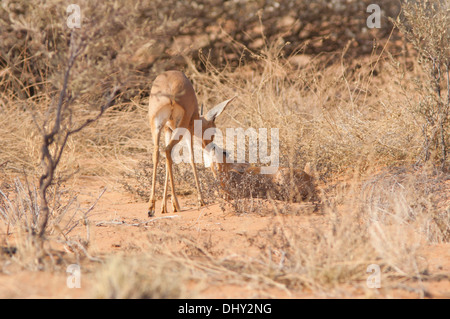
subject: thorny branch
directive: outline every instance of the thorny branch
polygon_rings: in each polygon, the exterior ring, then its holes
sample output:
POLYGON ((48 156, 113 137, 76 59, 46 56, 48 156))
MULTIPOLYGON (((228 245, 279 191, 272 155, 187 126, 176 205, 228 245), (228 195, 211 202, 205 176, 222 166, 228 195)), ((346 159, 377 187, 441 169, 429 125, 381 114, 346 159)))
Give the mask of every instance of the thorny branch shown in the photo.
POLYGON ((49 210, 47 198, 47 191, 53 181, 55 172, 61 158, 68 139, 72 135, 79 132, 93 122, 97 121, 107 109, 111 107, 119 90, 118 85, 113 88, 105 104, 102 105, 98 114, 94 117, 87 120, 76 128, 66 130, 63 137, 60 145, 56 147, 54 154, 51 153, 50 148, 55 142, 55 137, 62 133, 61 125, 64 115, 64 111, 68 109, 72 100, 67 98, 68 85, 71 71, 75 63, 76 59, 83 51, 85 47, 85 42, 76 43, 73 31, 71 35, 70 52, 68 62, 64 76, 63 84, 56 109, 55 119, 51 131, 47 134, 44 127, 38 128, 42 135, 41 156, 41 162, 45 172, 40 176, 39 183, 39 193, 41 201, 39 218, 37 232, 38 238, 42 240, 45 233, 49 217, 49 210))

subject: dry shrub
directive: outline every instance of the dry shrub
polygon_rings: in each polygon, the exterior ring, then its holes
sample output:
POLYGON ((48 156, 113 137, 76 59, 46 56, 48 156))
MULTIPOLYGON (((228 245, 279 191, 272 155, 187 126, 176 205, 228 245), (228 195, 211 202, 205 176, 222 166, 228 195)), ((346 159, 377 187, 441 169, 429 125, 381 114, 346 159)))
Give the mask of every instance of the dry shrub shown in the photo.
MULTIPOLYGON (((293 39, 325 39, 323 46, 343 47, 346 40, 329 33, 330 28, 338 28, 338 18, 347 17, 349 22, 341 33, 346 35, 359 29, 362 39, 358 46, 348 45, 346 49, 366 47, 370 37, 360 31, 365 22, 365 2, 352 1, 344 3, 279 1, 270 4, 255 2, 247 6, 240 2, 231 2, 210 10, 211 3, 202 1, 165 3, 146 1, 131 6, 125 1, 97 4, 81 0, 82 24, 79 37, 89 38, 85 54, 74 69, 70 90, 78 107, 74 111, 74 119, 85 118, 112 82, 119 81, 123 87, 121 101, 102 123, 87 130, 70 145, 73 152, 70 165, 79 167, 90 174, 111 174, 118 165, 130 172, 129 166, 135 156, 126 156, 131 151, 146 152, 150 147, 148 131, 144 132, 145 112, 138 104, 145 105, 150 83, 156 73, 169 68, 180 68, 186 64, 185 57, 193 60, 194 67, 206 71, 203 81, 200 74, 191 69, 190 74, 202 96, 203 101, 217 100, 213 94, 228 95, 239 94, 241 105, 249 106, 245 112, 236 108, 235 124, 244 127, 281 127, 284 141, 281 151, 285 165, 302 166, 309 160, 315 158, 315 164, 321 173, 342 170, 361 143, 361 137, 372 142, 371 137, 364 137, 366 114, 360 117, 358 113, 365 105, 364 92, 370 85, 367 75, 371 71, 364 67, 354 76, 349 76, 353 67, 344 65, 341 70, 327 72, 312 59, 306 68, 297 68, 287 60, 300 52, 310 52, 321 49, 293 39), (216 38, 203 45, 204 50, 213 48, 205 64, 205 56, 197 53, 198 47, 171 54, 176 38, 194 39, 208 27, 215 31, 216 38), (235 55, 231 59, 233 63, 222 70, 214 68, 221 64, 214 58, 222 56, 221 50, 235 55), (348 105, 339 105, 350 99, 357 107, 351 108, 357 117, 349 119, 347 115, 348 105), (94 156, 94 161, 106 163, 95 168, 87 168, 94 156), (270 23, 284 15, 291 23, 270 23), (105 161, 105 152, 117 161, 105 161), (76 154, 83 154, 86 160, 82 162, 76 154), (246 68, 245 64, 253 62, 257 65, 246 68), (124 166, 118 157, 127 158, 124 166), (323 130, 323 134, 316 134, 317 127, 323 130), (262 43, 258 46, 252 45, 253 41, 262 43)), ((41 110, 40 105, 50 106, 52 97, 62 81, 60 69, 65 63, 70 30, 66 26, 66 4, 62 1, 45 1, 32 8, 28 2, 18 0, 1 3, 0 20, 6 32, 2 35, 1 66, 9 71, 1 74, 0 82, 7 93, 2 99, 3 111, 9 112, 10 97, 23 99, 32 97, 20 108, 26 112, 34 109, 41 110), (22 35, 16 44, 17 33, 22 35)), ((383 10, 394 12, 396 6, 386 3, 383 10)), ((332 54, 324 58, 340 60, 339 54, 332 54)), ((24 128, 16 133, 25 134, 31 128, 24 128)), ((18 150, 4 153, 17 157, 18 150)), ((389 29, 383 23, 382 35, 389 29)), ((392 158, 385 161, 397 160, 397 154, 392 158)), ((6 143, 11 149, 15 143, 6 143)), ((11 137, 12 128, 7 130, 11 137)))
POLYGON ((225 211, 225 203, 229 205, 234 213, 238 214, 253 213, 264 214, 271 213, 271 209, 268 207, 270 195, 268 194, 271 192, 270 185, 270 177, 264 175, 247 173, 242 173, 235 171, 230 171, 222 176, 219 173, 217 184, 218 182, 220 196, 223 200, 221 208, 225 211))
POLYGON ((24 169, 28 172, 33 172, 39 163, 39 136, 37 133, 30 110, 35 104, 29 103, 18 102, 11 99, 0 96, 0 132, 2 139, 1 145, 2 149, 0 153, 0 162, 5 165, 3 168, 16 173, 21 173, 24 169), (27 111, 27 105, 29 108, 27 111))
MULTIPOLYGON (((363 196, 359 199, 360 178, 383 166, 411 164, 422 158, 443 157, 448 140, 444 89, 447 52, 433 51, 435 65, 422 57, 427 69, 405 74, 395 55, 387 62, 385 47, 374 46, 368 32, 357 44, 337 35, 361 29, 361 19, 347 27, 343 21, 356 11, 365 13, 366 2, 351 1, 352 11, 340 2, 277 1, 265 6, 262 16, 255 14, 263 2, 253 2, 246 8, 241 1, 230 1, 211 10, 206 2, 144 1, 134 6, 124 0, 111 3, 80 2, 86 28, 79 36, 92 38, 74 72, 74 81, 69 86, 74 98, 73 120, 82 122, 94 114, 93 107, 113 81, 120 80, 124 89, 120 102, 99 122, 70 139, 59 168, 62 175, 79 168, 81 174, 126 177, 123 183, 127 190, 147 200, 153 166, 147 161, 152 146, 146 119, 147 95, 153 75, 166 69, 187 67, 186 73, 193 82, 201 103, 208 105, 238 95, 237 99, 218 122, 218 127, 278 128, 280 133, 280 165, 293 168, 302 168, 310 161, 318 174, 318 180, 325 183, 349 171, 357 177, 350 193, 345 191, 337 199, 324 191, 321 199, 324 205, 314 224, 305 226, 298 222, 291 206, 253 198, 242 198, 241 188, 252 194, 253 181, 232 185, 236 196, 231 203, 233 210, 239 213, 270 211, 275 221, 267 230, 248 240, 259 248, 256 256, 237 255, 217 257, 210 243, 183 240, 188 248, 185 255, 153 254, 137 257, 119 257, 110 261, 99 271, 93 294, 103 298, 176 298, 190 296, 185 290, 186 278, 259 287, 277 287, 287 291, 306 287, 318 292, 344 284, 358 285, 367 278, 366 267, 374 262, 383 267, 383 273, 410 279, 427 275, 418 249, 425 244, 449 241, 450 220, 446 196, 448 189, 441 181, 448 177, 425 173, 408 182, 409 171, 376 176, 363 187, 363 196), (353 49, 359 47, 372 55, 353 61, 353 49), (207 42, 195 41, 206 29, 215 31, 207 42), (339 49, 338 53, 311 56, 305 54, 322 52, 324 48, 339 49), (194 46, 178 52, 175 43, 196 42, 194 46), (424 89, 417 93, 413 79, 424 89), (343 32, 329 32, 342 24, 343 32), (291 10, 295 4, 305 10, 291 10), (279 19, 281 10, 288 19, 279 19), (310 42, 292 42, 299 38, 310 42), (435 200, 438 193, 443 199, 435 200)), ((0 71, 0 128, 1 144, 0 163, 10 171, 21 172, 24 166, 31 176, 37 170, 39 154, 36 122, 42 124, 46 118, 42 111, 54 108, 56 88, 60 87, 69 31, 65 26, 65 2, 42 1, 37 5, 24 1, 3 1, 0 13, 0 71), (49 16, 59 23, 48 23, 49 16)), ((24 265, 36 265, 28 234, 33 231, 33 218, 37 213, 35 191, 18 180, 6 187, 2 179, 0 209, 3 225, 19 242, 6 241, 7 253, 17 249, 15 260, 24 265)), ((88 210, 82 210, 54 185, 54 219, 49 236, 81 256, 89 239, 69 237, 71 228, 84 222, 88 210)), ((448 36, 438 29, 447 26, 446 17, 440 15, 439 23, 418 24, 419 31, 429 30, 434 34, 410 38, 421 55, 425 39, 438 40, 437 35, 448 36)), ((195 189, 189 165, 175 165, 176 186, 182 195, 195 189)), ((217 183, 208 169, 198 169, 206 199, 217 200, 217 183)), ((159 193, 164 179, 164 162, 158 169, 159 193)), ((405 33, 414 30, 414 21, 426 22, 423 18, 412 20, 405 33)), ((432 48, 447 48, 444 37, 432 48)), ((50 251, 48 257, 58 259, 50 251)))
POLYGON ((411 111, 418 116, 421 121, 421 129, 423 136, 422 153, 418 161, 426 161, 432 159, 440 164, 443 169, 449 169, 449 162, 447 157, 450 134, 448 128, 450 121, 450 36, 449 32, 450 24, 449 6, 448 1, 430 0, 430 1, 405 2, 402 7, 402 14, 397 21, 397 25, 418 52, 418 61, 426 75, 422 79, 415 81, 416 89, 419 93, 419 100, 412 103, 411 111))
MULTIPOLYGON (((243 65, 236 69, 229 67, 218 69, 206 55, 201 56, 204 72, 200 72, 192 60, 187 73, 198 93, 199 102, 207 107, 217 101, 237 95, 237 99, 219 120, 217 126, 224 134, 226 128, 257 128, 278 128, 280 143, 280 166, 302 169, 306 163, 311 163, 317 175, 317 181, 326 182, 338 175, 356 169, 359 174, 371 173, 369 168, 415 162, 422 152, 421 125, 409 108, 408 102, 415 89, 410 85, 405 85, 409 80, 395 64, 397 60, 377 54, 356 63, 349 63, 345 61, 346 47, 341 55, 340 64, 326 66, 318 59, 306 56, 308 63, 300 68, 291 62, 291 58, 283 55, 283 44, 279 42, 266 42, 263 50, 255 51, 243 46, 242 51, 252 55, 257 63, 250 65, 243 65)), ((244 199, 237 197, 240 212, 244 212, 246 203, 255 206, 256 201, 244 199)))
POLYGON ((377 174, 362 185, 361 199, 359 203, 362 216, 368 230, 370 243, 374 250, 378 260, 376 263, 384 265, 384 282, 395 287, 396 278, 407 278, 418 283, 419 287, 417 291, 422 297, 427 293, 420 283, 430 275, 428 267, 429 260, 421 255, 423 248, 433 244, 448 241, 448 234, 450 229, 448 203, 448 176, 439 171, 427 169, 395 168, 377 174))
MULTIPOLYGON (((81 30, 89 29, 90 44, 83 64, 78 69, 78 79, 72 85, 85 89, 95 95, 113 78, 120 77, 127 86, 126 98, 132 97, 140 89, 148 90, 145 80, 166 69, 185 67, 184 56, 192 56, 198 61, 197 50, 211 51, 215 65, 232 64, 237 67, 242 61, 239 42, 256 50, 261 49, 265 40, 273 41, 279 39, 286 43, 286 55, 295 52, 304 42, 308 42, 307 53, 330 52, 345 46, 348 41, 357 38, 351 47, 355 56, 370 52, 372 48, 372 37, 386 38, 392 26, 384 15, 382 28, 369 32, 366 27, 366 9, 371 0, 331 2, 325 0, 309 1, 302 0, 260 1, 228 1, 224 3, 216 0, 179 1, 173 0, 149 0, 132 3, 127 0, 97 3, 82 0, 77 2, 81 11, 81 30)), ((0 7, 0 67, 7 67, 0 74, 1 87, 22 99, 40 94, 46 90, 52 91, 60 79, 61 53, 67 51, 69 30, 65 23, 69 15, 66 11, 68 3, 60 0, 31 2, 24 0, 5 0, 0 7)), ((399 9, 398 4, 387 0, 378 1, 387 16, 396 17, 399 9)), ((252 59, 251 55, 245 58, 252 59)))
POLYGON ((36 235, 39 230, 38 222, 41 211, 39 204, 40 200, 37 187, 33 183, 29 182, 28 177, 24 175, 19 178, 9 178, 5 181, 0 189, 0 230, 4 237, 0 244, 2 248, 11 256, 10 260, 22 267, 33 270, 41 269, 54 269, 74 257, 76 262, 86 257, 91 258, 87 251, 90 241, 89 223, 88 219, 98 199, 93 201, 90 207, 83 207, 78 201, 76 194, 63 186, 63 180, 57 180, 50 188, 48 193, 51 217, 49 223, 44 246, 42 251, 40 242, 36 241, 36 235), (77 227, 85 227, 86 235, 70 233, 77 227), (65 258, 62 248, 69 252, 71 256, 65 258))
MULTIPOLYGON (((380 165, 404 162, 417 155, 416 139, 417 129, 412 125, 411 114, 405 114, 404 109, 384 104, 390 98, 380 85, 389 79, 389 75, 380 74, 382 61, 374 54, 368 62, 346 63, 352 46, 345 47, 342 55, 332 54, 318 58, 302 55, 310 49, 306 43, 296 43, 294 47, 275 36, 277 26, 247 34, 262 39, 262 46, 256 47, 239 31, 246 26, 256 29, 279 16, 280 12, 292 13, 292 5, 303 8, 295 13, 301 16, 305 24, 293 25, 295 32, 306 32, 315 21, 310 17, 325 16, 335 12, 351 16, 350 12, 364 12, 362 3, 337 4, 297 2, 293 4, 282 1, 277 5, 265 7, 261 20, 254 14, 247 17, 251 22, 245 20, 245 10, 255 11, 246 7, 233 34, 232 48, 242 63, 217 68, 214 52, 196 55, 188 52, 182 53, 189 61, 188 76, 193 80, 201 102, 212 102, 238 94, 238 99, 228 111, 229 118, 219 120, 219 128, 229 127, 280 128, 281 164, 288 167, 303 167, 308 162, 312 162, 322 179, 344 171, 356 163, 363 171, 373 159, 380 165), (298 53, 308 61, 299 67, 293 62, 298 53), (342 64, 330 67, 330 60, 338 61, 342 64)), ((146 96, 153 74, 161 69, 175 67, 164 53, 171 45, 172 34, 191 36, 200 29, 199 23, 213 23, 219 15, 225 22, 241 3, 229 3, 224 7, 210 12, 203 2, 182 3, 171 6, 147 2, 134 6, 81 3, 83 31, 80 36, 91 37, 86 49, 88 53, 74 69, 74 80, 70 88, 75 94, 74 122, 92 116, 92 107, 108 86, 119 77, 124 89, 121 102, 103 120, 70 139, 68 147, 69 155, 63 157, 61 168, 78 168, 83 174, 118 176, 122 173, 133 175, 135 167, 151 149, 150 134, 146 122, 146 96), (185 16, 186 12, 202 17, 190 23, 185 16), (139 52, 151 52, 150 57, 130 58, 139 52), (159 15, 156 8, 163 8, 159 15)), ((55 11, 60 22, 65 20, 65 5, 61 2, 48 2, 43 6, 30 11, 24 1, 11 1, 2 8, 2 21, 13 23, 5 37, 19 31, 25 33, 19 46, 28 48, 16 52, 9 43, 3 42, 5 55, 15 58, 16 72, 28 69, 30 80, 36 77, 36 72, 30 69, 31 65, 47 70, 41 77, 51 79, 41 84, 24 82, 18 86, 29 88, 35 86, 40 93, 29 92, 24 95, 33 97, 24 103, 16 101, 9 96, 17 96, 16 89, 0 98, 0 112, 4 112, 4 136, 9 136, 5 151, 0 154, 0 161, 17 160, 22 152, 30 155, 23 163, 31 168, 37 164, 36 142, 33 138, 33 120, 27 116, 29 111, 41 122, 38 111, 52 105, 52 93, 61 81, 60 69, 54 67, 64 62, 64 56, 60 55, 53 59, 56 48, 62 53, 67 46, 68 31, 64 23, 45 24, 45 14, 55 11), (14 122, 6 120, 16 116, 22 118, 25 124, 18 129, 14 122), (23 16, 29 17, 29 25, 22 25, 23 16), (65 35, 53 39, 52 34, 65 35), (32 59, 43 59, 38 63, 32 59)), ((13 77, 5 76, 1 80, 4 85, 12 88, 13 77)), ((230 38, 226 37, 212 45, 225 41, 230 42, 230 38)), ((364 19, 349 28, 359 25, 364 19)))
MULTIPOLYGON (((364 199, 356 196, 361 188, 361 182, 355 181, 345 192, 345 200, 339 203, 332 197, 325 198, 321 216, 310 217, 310 224, 296 220, 302 216, 284 215, 277 214, 269 227, 256 236, 248 239, 258 250, 258 255, 250 258, 242 256, 227 261, 223 266, 232 269, 239 268, 241 275, 258 274, 262 283, 275 285, 274 282, 291 291, 308 288, 313 291, 322 291, 329 295, 339 295, 341 285, 348 285, 358 289, 366 289, 367 269, 369 265, 376 264, 381 268, 381 284, 383 288, 396 287, 396 279, 403 278, 411 279, 411 285, 418 281, 426 279, 429 274, 427 261, 419 252, 428 242, 432 243, 446 238, 442 235, 448 233, 448 223, 444 234, 435 221, 435 215, 429 210, 432 203, 427 201, 427 187, 435 187, 434 182, 430 183, 427 179, 421 180, 422 176, 414 183, 391 184, 393 180, 397 181, 398 175, 394 175, 392 180, 385 176, 376 182, 368 182, 363 188, 364 199), (419 188, 423 194, 418 193, 419 188)), ((409 178, 406 173, 403 178, 409 178)))
POLYGON ((0 189, 0 218, 2 223, 1 228, 4 235, 2 246, 2 250, 10 252, 11 256, 21 264, 28 268, 39 268, 39 262, 38 260, 39 254, 34 235, 37 230, 37 223, 39 215, 39 199, 36 187, 29 185, 27 180, 24 184, 20 179, 16 179, 8 184, 4 183, 2 189, 0 189))
POLYGON ((255 291, 264 291, 271 288, 276 288, 289 294, 301 291, 326 291, 328 295, 339 295, 339 286, 345 284, 357 286, 367 278, 366 268, 375 262, 383 266, 383 261, 377 259, 377 255, 369 240, 369 235, 365 226, 355 221, 355 214, 337 215, 332 215, 325 215, 326 220, 322 217, 315 219, 310 225, 298 223, 299 216, 276 216, 266 229, 247 239, 252 249, 248 249, 248 253, 238 253, 217 256, 212 246, 205 245, 198 240, 184 241, 195 253, 182 256, 183 263, 196 269, 196 276, 204 279, 209 285, 216 284, 220 285, 227 284, 245 285, 255 291))
POLYGON ((289 204, 305 201, 310 201, 315 202, 318 198, 313 179, 311 176, 302 171, 291 171, 285 168, 279 168, 277 172, 273 174, 262 174, 258 169, 254 171, 243 171, 231 170, 218 177, 220 184, 220 192, 223 198, 232 208, 234 212, 239 214, 256 212, 260 214, 266 214, 269 212, 273 214, 274 210, 273 205, 282 204, 281 211, 294 213, 298 211, 289 204))
MULTIPOLYGON (((331 193, 324 195, 322 214, 310 217, 309 223, 297 220, 305 215, 296 216, 277 213, 268 227, 255 236, 247 238, 251 246, 257 248, 257 252, 247 255, 235 255, 218 259, 213 257, 213 251, 200 243, 195 244, 205 257, 210 258, 204 267, 219 267, 235 279, 249 282, 257 287, 275 287, 292 292, 301 289, 324 292, 328 295, 340 295, 340 286, 348 285, 358 289, 367 289, 366 282, 369 275, 367 271, 368 266, 374 264, 380 266, 382 288, 397 287, 398 279, 409 279, 411 285, 426 279, 429 274, 426 260, 419 252, 425 245, 446 240, 449 231, 447 201, 448 186, 446 182, 449 178, 439 172, 427 172, 423 170, 414 172, 404 169, 400 169, 381 174, 364 183, 357 179, 351 182, 349 187, 338 197, 331 193)), ((423 287, 416 291, 423 295, 423 287)), ((273 210, 278 212, 275 204, 273 210)))
MULTIPOLYGON (((404 234, 396 240, 397 246, 401 246, 400 242, 408 243, 407 237, 414 241, 417 246, 423 244, 423 240, 429 244, 449 241, 448 235, 450 230, 448 203, 448 174, 424 168, 419 169, 395 168, 378 174, 365 183, 362 189, 363 195, 361 206, 367 213, 368 222, 373 222, 379 234, 384 230, 379 227, 395 224, 399 226, 397 234, 404 234)), ((393 243, 394 239, 383 242, 393 243)), ((393 249, 401 250, 394 244, 393 249)))
POLYGON ((217 126, 225 132, 224 127, 259 128, 278 128, 280 142, 280 165, 286 167, 303 168, 308 161, 318 171, 318 178, 325 178, 342 172, 355 165, 363 171, 372 165, 384 165, 412 161, 418 152, 417 128, 414 124, 413 117, 404 107, 386 105, 389 101, 390 92, 383 89, 392 76, 388 70, 375 76, 373 71, 385 64, 380 56, 375 56, 357 67, 344 63, 326 68, 320 62, 310 58, 307 67, 298 68, 289 62, 289 58, 282 56, 280 44, 270 43, 260 53, 252 52, 259 62, 251 68, 247 66, 235 71, 228 69, 217 70, 205 57, 206 73, 201 73, 192 67, 190 72, 197 91, 201 93, 198 99, 208 105, 211 100, 218 100, 237 95, 237 99, 219 120, 217 126))
POLYGON ((95 298, 118 299, 168 299, 192 297, 191 293, 187 291, 184 281, 186 277, 186 269, 180 264, 175 261, 159 256, 155 258, 150 258, 150 256, 139 257, 131 256, 114 256, 105 261, 104 265, 98 269, 94 275, 94 284, 92 288, 92 296, 95 298))
POLYGON ((341 284, 356 283, 366 277, 365 268, 375 260, 373 250, 370 245, 365 227, 358 222, 358 215, 350 213, 339 215, 330 211, 330 215, 325 215, 326 219, 321 225, 315 223, 311 225, 297 225, 294 220, 285 219, 273 224, 270 234, 264 236, 270 236, 270 240, 265 238, 270 255, 265 257, 277 263, 273 265, 276 280, 286 285, 289 289, 293 289, 302 287, 314 290, 326 290, 331 292, 333 288, 341 284))

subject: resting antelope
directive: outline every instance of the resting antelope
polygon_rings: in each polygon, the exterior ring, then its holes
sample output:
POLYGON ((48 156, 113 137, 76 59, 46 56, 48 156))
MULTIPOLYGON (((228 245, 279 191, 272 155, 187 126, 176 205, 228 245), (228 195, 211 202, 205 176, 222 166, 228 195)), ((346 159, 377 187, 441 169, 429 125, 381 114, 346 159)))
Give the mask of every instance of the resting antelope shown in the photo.
POLYGON ((219 181, 222 191, 229 197, 251 197, 268 198, 269 196, 273 199, 296 202, 300 202, 306 199, 311 199, 315 201, 317 197, 314 181, 309 165, 307 164, 304 170, 294 168, 280 167, 275 168, 272 172, 263 174, 261 167, 253 166, 248 163, 234 163, 228 159, 229 155, 227 151, 216 145, 206 153, 208 159, 215 178, 219 181))
POLYGON ((201 120, 202 128, 202 147, 205 148, 209 141, 203 140, 204 131, 210 128, 214 128, 216 119, 233 99, 233 98, 220 103, 213 108, 204 116, 199 115, 198 103, 194 89, 191 83, 183 73, 178 71, 167 71, 157 76, 152 85, 149 101, 149 118, 152 134, 154 147, 153 152, 153 166, 152 185, 149 203, 148 216, 150 217, 154 216, 155 210, 155 190, 157 167, 159 159, 159 139, 162 131, 164 128, 165 140, 166 172, 161 213, 167 213, 167 194, 168 180, 170 179, 172 194, 172 202, 174 211, 180 211, 180 207, 176 195, 172 167, 172 162, 171 154, 173 147, 181 141, 175 137, 174 131, 178 128, 186 128, 190 133, 191 138, 187 142, 189 146, 190 154, 190 160, 194 175, 198 196, 198 202, 201 207, 204 203, 198 179, 194 158, 193 146, 194 130, 194 120, 201 120))

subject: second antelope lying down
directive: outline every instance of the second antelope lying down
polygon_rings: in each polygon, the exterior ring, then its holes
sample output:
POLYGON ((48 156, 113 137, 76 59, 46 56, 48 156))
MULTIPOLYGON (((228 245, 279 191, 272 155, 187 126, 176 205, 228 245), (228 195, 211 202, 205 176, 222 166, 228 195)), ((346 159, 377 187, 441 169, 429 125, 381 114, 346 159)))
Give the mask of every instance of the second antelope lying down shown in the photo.
POLYGON ((313 178, 308 163, 304 170, 293 168, 281 167, 275 168, 269 173, 262 173, 262 167, 257 167, 247 163, 230 163, 226 160, 229 156, 228 152, 216 146, 221 151, 211 151, 206 154, 210 163, 215 178, 219 181, 221 189, 228 198, 248 198, 252 197, 259 198, 269 198, 279 200, 295 202, 300 202, 306 200, 316 200, 317 196, 313 178))

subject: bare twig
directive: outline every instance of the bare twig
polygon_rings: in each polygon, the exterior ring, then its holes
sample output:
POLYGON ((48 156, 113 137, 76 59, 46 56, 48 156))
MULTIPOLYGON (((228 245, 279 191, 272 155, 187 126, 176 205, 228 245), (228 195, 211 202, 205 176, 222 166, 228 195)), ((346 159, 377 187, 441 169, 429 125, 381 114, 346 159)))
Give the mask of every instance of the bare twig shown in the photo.
POLYGON ((39 193, 41 200, 39 219, 37 230, 38 237, 42 240, 45 233, 49 217, 49 210, 47 198, 47 191, 53 180, 55 171, 59 163, 68 140, 70 136, 81 131, 90 124, 98 120, 108 108, 112 106, 120 87, 114 87, 105 104, 101 106, 99 113, 94 117, 85 121, 84 123, 73 129, 66 130, 61 143, 52 154, 49 148, 54 144, 56 136, 61 134, 61 127, 64 111, 67 110, 73 99, 66 99, 70 74, 76 59, 83 51, 85 47, 85 43, 83 42, 76 44, 74 32, 71 33, 70 53, 67 67, 64 76, 63 86, 60 92, 59 99, 56 109, 56 114, 52 129, 49 133, 45 133, 44 127, 39 129, 42 135, 41 158, 41 162, 44 168, 44 172, 39 179, 39 193))
POLYGON ((115 220, 109 221, 100 221, 96 223, 96 226, 115 225, 133 226, 138 227, 144 225, 145 228, 147 224, 163 219, 171 219, 181 217, 178 215, 173 215, 169 216, 164 216, 153 218, 147 221, 136 223, 131 223, 131 224, 124 221, 113 221, 115 220))

